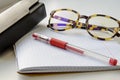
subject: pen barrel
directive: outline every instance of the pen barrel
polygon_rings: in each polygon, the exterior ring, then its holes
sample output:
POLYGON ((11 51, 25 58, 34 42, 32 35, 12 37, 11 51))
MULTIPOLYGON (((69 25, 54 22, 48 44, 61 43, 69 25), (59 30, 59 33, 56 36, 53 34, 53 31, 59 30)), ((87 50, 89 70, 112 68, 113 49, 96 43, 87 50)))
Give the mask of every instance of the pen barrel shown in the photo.
POLYGON ((43 42, 48 43, 50 39, 49 37, 36 33, 32 34, 32 36, 37 40, 39 40, 43 42))
POLYGON ((92 51, 78 47, 74 45, 69 44, 66 42, 58 39, 52 38, 50 38, 46 36, 40 34, 34 33, 32 36, 37 40, 43 41, 48 43, 54 46, 64 49, 69 50, 75 52, 76 52, 85 56, 88 56, 97 60, 99 60, 109 63, 109 64, 114 66, 117 65, 117 60, 113 58, 109 57, 106 56, 92 51))
POLYGON ((66 46, 67 42, 54 38, 51 38, 49 41, 50 44, 57 47, 64 49, 66 49, 66 46))
POLYGON ((78 47, 74 45, 70 44, 66 44, 66 49, 70 51, 75 52, 87 57, 93 58, 95 60, 99 60, 100 61, 101 59, 102 62, 106 62, 111 65, 113 66, 117 65, 117 60, 113 58, 100 54, 86 49, 78 47))

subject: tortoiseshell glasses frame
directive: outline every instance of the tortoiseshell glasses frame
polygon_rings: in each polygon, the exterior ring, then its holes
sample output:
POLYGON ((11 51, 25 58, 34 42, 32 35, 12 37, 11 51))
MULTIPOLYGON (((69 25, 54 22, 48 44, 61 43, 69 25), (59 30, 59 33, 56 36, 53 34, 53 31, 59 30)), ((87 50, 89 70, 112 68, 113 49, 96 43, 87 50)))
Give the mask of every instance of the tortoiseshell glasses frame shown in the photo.
MULTIPOLYGON (((53 29, 51 30, 59 31, 63 31, 74 28, 86 29, 89 34, 93 37, 100 40, 109 40, 115 37, 115 36, 120 37, 120 32, 119 34, 120 28, 120 21, 110 16, 105 15, 101 14, 96 14, 89 16, 84 15, 80 15, 77 11, 70 9, 57 9, 59 10, 55 10, 50 13, 50 16, 47 27, 53 29), (97 18, 100 19, 98 18, 105 19, 101 22, 105 22, 103 21, 106 20, 107 20, 108 23, 106 24, 110 24, 110 21, 114 22, 116 24, 115 26, 111 26, 111 24, 109 28, 109 26, 102 26, 98 24, 97 25, 93 23, 90 23, 90 20, 97 21, 97 18), (62 17, 62 16, 55 14, 59 12, 66 12, 70 13, 70 12, 75 14, 77 16, 76 20, 73 20, 69 18, 66 18, 66 16, 62 17), (92 32, 95 31, 99 31, 100 35, 101 33, 108 34, 113 34, 107 37, 105 37, 97 36, 97 32, 92 32), (63 21, 65 23, 56 22, 58 23, 53 22, 52 24, 52 21, 50 20, 55 19, 59 21, 63 21), (79 22, 80 19, 86 19, 85 23, 79 22), (61 26, 62 28, 59 27, 61 26)), ((70 16, 75 16, 73 15, 72 15, 70 16)), ((103 34, 102 36, 104 36, 103 34)))

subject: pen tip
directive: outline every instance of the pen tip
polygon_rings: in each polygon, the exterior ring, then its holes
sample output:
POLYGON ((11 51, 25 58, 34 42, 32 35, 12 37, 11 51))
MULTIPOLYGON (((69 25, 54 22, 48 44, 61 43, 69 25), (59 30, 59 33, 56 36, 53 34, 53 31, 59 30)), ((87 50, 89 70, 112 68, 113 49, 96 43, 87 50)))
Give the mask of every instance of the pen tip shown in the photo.
POLYGON ((31 35, 35 38, 39 37, 37 36, 36 33, 34 33, 31 35))

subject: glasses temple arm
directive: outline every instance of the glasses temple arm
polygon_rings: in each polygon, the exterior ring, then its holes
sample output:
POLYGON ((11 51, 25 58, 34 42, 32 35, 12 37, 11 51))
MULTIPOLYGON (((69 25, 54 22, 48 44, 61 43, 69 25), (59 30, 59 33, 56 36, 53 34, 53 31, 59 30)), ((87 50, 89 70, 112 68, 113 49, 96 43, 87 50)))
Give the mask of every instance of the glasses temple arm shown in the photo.
MULTIPOLYGON (((109 29, 111 28, 102 27, 104 26, 99 26, 88 24, 88 29, 95 30, 103 30, 113 32, 111 29, 113 28, 109 29)), ((74 22, 76 21, 72 20, 62 17, 55 15, 51 17, 65 22, 72 23, 76 23, 74 22)), ((76 26, 82 29, 86 29, 85 25, 86 27, 86 24, 84 23, 78 22, 78 26, 76 26)), ((59 24, 57 25, 58 24, 56 23, 55 23, 57 26, 61 26, 63 24, 60 24, 58 23, 59 24)), ((64 25, 65 25, 65 24, 64 23, 64 25)), ((119 31, 120 31, 120 30, 119 29, 119 31)))
MULTIPOLYGON (((65 22, 72 23, 76 23, 74 22, 76 21, 72 20, 62 17, 55 15, 51 17, 65 22)), ((82 23, 83 26, 81 26, 81 29, 86 29, 85 24, 86 23, 82 23)), ((49 26, 54 24, 54 23, 52 24, 50 24, 46 26, 51 27, 49 26)), ((56 25, 59 26, 61 25, 57 25, 57 23, 55 23, 56 25)), ((79 24, 81 24, 80 21, 79 24)), ((58 23, 58 24, 59 24, 59 23, 58 23)))
MULTIPOLYGON (((74 20, 70 20, 70 19, 59 16, 55 15, 51 17, 65 22, 71 23, 75 23, 75 21, 74 20)), ((78 22, 77 27, 78 27, 82 29, 86 29, 85 25, 86 27, 86 24, 84 23, 78 22)), ((90 26, 92 25, 87 25, 90 26)), ((56 23, 55 22, 55 24, 56 24, 56 23)))

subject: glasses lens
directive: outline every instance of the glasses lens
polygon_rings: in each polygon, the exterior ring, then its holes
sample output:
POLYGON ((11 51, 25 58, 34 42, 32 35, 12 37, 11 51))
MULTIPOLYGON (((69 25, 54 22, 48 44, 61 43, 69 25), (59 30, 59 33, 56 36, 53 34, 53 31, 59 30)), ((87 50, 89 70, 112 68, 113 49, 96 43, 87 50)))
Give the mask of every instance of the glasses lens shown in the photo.
POLYGON ((115 35, 117 31, 115 30, 119 28, 119 25, 117 21, 111 18, 102 16, 94 16, 96 17, 91 17, 88 21, 88 32, 91 34, 100 38, 110 38, 115 35))
POLYGON ((52 24, 52 28, 56 30, 63 30, 71 28, 72 23, 78 19, 78 14, 75 14, 77 13, 70 11, 72 10, 59 10, 55 12, 52 17, 50 21, 50 24, 52 24))

